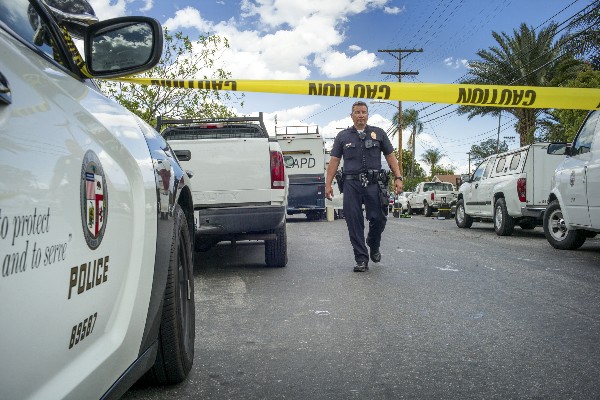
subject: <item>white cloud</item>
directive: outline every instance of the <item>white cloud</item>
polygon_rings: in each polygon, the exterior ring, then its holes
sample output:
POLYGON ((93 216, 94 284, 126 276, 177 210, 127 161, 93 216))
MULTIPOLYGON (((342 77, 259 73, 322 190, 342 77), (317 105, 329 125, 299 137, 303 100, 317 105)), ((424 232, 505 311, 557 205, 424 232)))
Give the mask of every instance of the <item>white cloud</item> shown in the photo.
POLYGON ((141 13, 142 12, 145 12, 150 11, 153 7, 153 0, 144 0, 144 6, 140 8, 141 13))
POLYGON ((92 6, 96 14, 100 20, 103 20, 127 15, 126 12, 127 0, 89 0, 90 5, 92 6))
POLYGON ((405 11, 405 6, 401 7, 403 8, 395 7, 386 7, 388 6, 384 7, 384 13, 388 14, 395 15, 399 14, 405 11))
POLYGON ((211 24, 202 19, 199 11, 192 7, 186 7, 175 12, 175 16, 166 20, 162 25, 165 26, 172 32, 183 29, 190 28, 194 28, 201 32, 205 32, 211 30, 211 24))
POLYGON ((242 20, 231 19, 214 23, 210 23, 202 19, 199 12, 189 7, 185 9, 184 15, 178 14, 165 23, 170 27, 189 27, 193 26, 201 32, 212 32, 229 40, 230 48, 223 52, 219 65, 239 79, 311 79, 313 67, 317 67, 319 72, 329 78, 338 78, 362 72, 381 65, 384 61, 379 61, 374 53, 370 53, 355 45, 349 46, 348 51, 358 53, 351 56, 337 49, 345 39, 343 25, 351 15, 382 7, 390 0, 341 0, 325 2, 321 0, 306 0, 300 2, 296 0, 243 0, 241 4, 242 20), (244 22, 252 22, 252 26, 259 26, 257 30, 243 29, 244 22))
POLYGON ((314 63, 325 76, 332 78, 338 78, 347 76, 361 72, 381 65, 383 61, 377 59, 374 53, 370 53, 366 51, 362 51, 352 57, 348 57, 346 54, 335 51, 316 55, 314 63))
POLYGON ((445 59, 444 58, 443 63, 450 68, 457 69, 461 67, 469 68, 468 61, 469 60, 463 59, 454 59, 453 57, 449 57, 445 59))

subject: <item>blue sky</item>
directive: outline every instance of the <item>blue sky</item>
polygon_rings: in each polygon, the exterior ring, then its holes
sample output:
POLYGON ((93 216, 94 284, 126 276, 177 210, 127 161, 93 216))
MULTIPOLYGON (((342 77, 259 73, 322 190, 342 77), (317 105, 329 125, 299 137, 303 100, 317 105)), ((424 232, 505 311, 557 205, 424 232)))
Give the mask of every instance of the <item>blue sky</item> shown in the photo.
MULTIPOLYGON (((208 32, 228 38, 231 47, 219 55, 219 66, 232 73, 233 79, 272 79, 362 81, 397 81, 397 77, 381 73, 398 70, 398 60, 391 55, 377 50, 423 48, 423 52, 408 55, 402 59, 402 71, 419 71, 418 76, 404 76, 402 80, 408 82, 455 83, 468 72, 468 60, 477 59, 476 51, 495 45, 491 31, 512 33, 523 22, 538 30, 552 20, 561 23, 593 1, 588 0, 208 0, 89 0, 100 19, 126 15, 144 15, 154 17, 172 32, 182 31, 192 39, 208 32)), ((455 167, 457 173, 466 173, 468 168, 468 151, 472 145, 497 136, 498 118, 476 117, 470 120, 455 113, 456 105, 403 102, 402 108, 416 108, 424 125, 423 133, 417 138, 416 152, 418 161, 425 149, 438 148, 445 154, 441 164, 455 167)), ((351 125, 349 113, 353 99, 278 94, 246 93, 243 107, 238 103, 229 104, 237 113, 247 115, 264 112, 270 134, 274 133, 275 117, 279 126, 292 125, 318 125, 321 133, 327 138, 333 138, 339 129, 351 125)), ((370 104, 369 124, 388 129, 398 102, 384 104, 370 104)), ((519 147, 513 119, 507 115, 502 116, 500 138, 515 137, 509 148, 519 147)), ((403 135, 403 148, 409 136, 407 130, 403 135)))

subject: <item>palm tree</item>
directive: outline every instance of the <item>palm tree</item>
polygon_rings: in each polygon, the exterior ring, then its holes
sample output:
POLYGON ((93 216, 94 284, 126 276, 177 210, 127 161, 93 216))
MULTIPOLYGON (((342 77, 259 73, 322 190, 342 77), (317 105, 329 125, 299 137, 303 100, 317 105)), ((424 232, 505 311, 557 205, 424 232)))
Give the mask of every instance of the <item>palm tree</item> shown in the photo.
POLYGON ((445 155, 438 149, 427 149, 421 158, 421 161, 430 166, 431 176, 433 177, 438 166, 441 160, 445 155))
MULTIPOLYGON (((567 39, 566 35, 555 41, 557 25, 552 23, 540 30, 537 36, 534 29, 523 23, 518 30, 514 29, 512 37, 505 33, 491 32, 498 45, 485 50, 481 50, 476 53, 482 59, 469 62, 471 69, 468 77, 460 82, 464 84, 496 84, 530 86, 550 86, 552 80, 561 68, 564 74, 565 63, 560 59, 563 54, 561 47, 567 39)), ((477 115, 490 115, 497 116, 503 110, 511 114, 517 119, 516 130, 520 137, 520 146, 534 142, 534 133, 540 116, 545 110, 528 108, 507 108, 460 106, 457 111, 460 114, 468 114, 469 119, 477 115)), ((576 66, 571 64, 567 68, 573 68, 576 66)))
MULTIPOLYGON (((423 129, 423 123, 419 120, 418 111, 414 109, 407 109, 402 111, 402 129, 412 128, 412 132, 407 143, 411 148, 412 155, 411 158, 410 177, 414 176, 415 147, 416 140, 416 136, 421 133, 423 129)), ((397 111, 392 118, 392 126, 397 128, 398 115, 397 111)))
POLYGON ((410 175, 412 178, 414 169, 416 136, 423 131, 423 123, 419 120, 418 111, 414 109, 408 109, 403 111, 402 120, 402 129, 407 129, 405 128, 412 127, 412 131, 411 135, 408 141, 408 145, 410 145, 412 149, 412 155, 411 162, 410 175))
POLYGON ((579 14, 575 16, 569 27, 570 40, 566 47, 579 59, 583 59, 591 63, 595 70, 600 70, 600 3, 596 2, 596 4, 593 3, 584 8, 579 14))

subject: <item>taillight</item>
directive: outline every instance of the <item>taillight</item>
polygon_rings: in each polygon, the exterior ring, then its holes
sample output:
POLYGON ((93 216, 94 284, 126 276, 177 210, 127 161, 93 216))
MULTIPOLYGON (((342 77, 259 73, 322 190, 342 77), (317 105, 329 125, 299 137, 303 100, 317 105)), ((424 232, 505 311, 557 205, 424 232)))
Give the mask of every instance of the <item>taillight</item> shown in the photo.
POLYGON ((430 195, 431 201, 434 201, 435 195, 434 197, 434 193, 433 191, 430 195))
POLYGON ((520 202, 526 202, 526 178, 519 178, 517 182, 517 191, 518 197, 520 202))
POLYGON ((278 151, 271 151, 270 154, 271 183, 271 189, 285 189, 285 171, 283 157, 282 153, 278 151))

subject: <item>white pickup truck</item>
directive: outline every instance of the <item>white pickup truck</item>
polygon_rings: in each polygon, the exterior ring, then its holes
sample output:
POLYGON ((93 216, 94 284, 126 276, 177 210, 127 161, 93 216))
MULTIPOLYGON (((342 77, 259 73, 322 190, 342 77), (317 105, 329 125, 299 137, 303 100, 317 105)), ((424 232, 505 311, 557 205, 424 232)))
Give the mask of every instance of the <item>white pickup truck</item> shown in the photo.
POLYGON ((273 267, 284 267, 287 263, 286 211, 288 187, 283 157, 280 146, 275 138, 268 136, 261 112, 258 117, 241 117, 218 119, 166 119, 159 117, 157 121, 157 129, 168 142, 184 169, 192 175, 191 182, 196 225, 195 250, 205 251, 221 241, 264 240, 266 265, 273 267))
POLYGON ((567 156, 555 170, 551 182, 551 190, 548 200, 548 207, 544 215, 543 225, 546 238, 551 245, 558 249, 576 249, 583 245, 587 238, 595 237, 600 230, 600 111, 596 110, 589 113, 573 143, 553 143, 548 148, 548 154, 566 154, 567 156))
POLYGON ((506 152, 490 156, 484 160, 466 182, 461 185, 459 191, 455 217, 457 226, 461 228, 470 228, 474 221, 493 221, 496 234, 500 236, 511 236, 516 224, 523 229, 532 229, 542 224, 542 217, 548 205, 548 195, 550 191, 551 177, 556 167, 565 157, 564 155, 547 153, 549 143, 536 143, 506 152))
POLYGON ((408 214, 421 213, 428 218, 443 205, 450 205, 456 197, 456 193, 453 184, 446 182, 421 182, 416 187, 413 193, 409 195, 407 202, 408 214))

